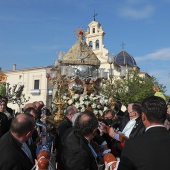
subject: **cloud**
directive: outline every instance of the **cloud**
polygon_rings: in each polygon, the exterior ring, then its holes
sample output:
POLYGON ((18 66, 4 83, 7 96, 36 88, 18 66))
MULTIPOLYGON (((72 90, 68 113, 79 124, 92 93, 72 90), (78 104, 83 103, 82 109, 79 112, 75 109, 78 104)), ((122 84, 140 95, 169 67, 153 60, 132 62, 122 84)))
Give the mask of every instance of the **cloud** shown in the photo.
POLYGON ((134 19, 144 19, 149 17, 153 15, 155 9, 153 5, 149 4, 148 1, 144 0, 127 0, 123 7, 121 6, 118 11, 120 16, 121 16, 134 19))
POLYGON ((152 60, 170 60, 170 47, 168 48, 164 48, 160 49, 157 51, 146 55, 141 57, 135 57, 135 60, 139 62, 139 61, 152 60))

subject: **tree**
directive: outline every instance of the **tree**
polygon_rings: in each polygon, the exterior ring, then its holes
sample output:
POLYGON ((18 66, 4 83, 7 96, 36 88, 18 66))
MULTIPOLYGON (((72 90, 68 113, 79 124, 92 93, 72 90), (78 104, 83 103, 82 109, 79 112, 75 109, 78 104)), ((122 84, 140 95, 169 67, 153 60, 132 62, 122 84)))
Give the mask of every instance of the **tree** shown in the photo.
POLYGON ((25 95, 24 93, 23 95, 24 85, 14 84, 11 88, 9 83, 6 83, 6 96, 8 99, 8 101, 14 104, 17 104, 20 110, 21 110, 21 108, 25 103, 29 101, 30 97, 26 98, 25 95))
POLYGON ((161 84, 157 81, 155 77, 152 76, 142 77, 139 76, 139 71, 135 70, 132 70, 127 73, 126 77, 122 78, 114 78, 113 83, 109 80, 105 81, 105 82, 103 85, 102 93, 107 96, 107 97, 112 98, 116 101, 116 100, 120 100, 122 103, 122 104, 126 105, 130 102, 137 101, 135 102, 140 102, 146 97, 152 95, 154 95, 155 91, 153 89, 154 86, 157 86, 160 90, 160 92, 165 93, 166 89, 166 87, 161 84))
POLYGON ((0 94, 1 96, 5 96, 6 94, 6 90, 5 83, 0 83, 0 94))

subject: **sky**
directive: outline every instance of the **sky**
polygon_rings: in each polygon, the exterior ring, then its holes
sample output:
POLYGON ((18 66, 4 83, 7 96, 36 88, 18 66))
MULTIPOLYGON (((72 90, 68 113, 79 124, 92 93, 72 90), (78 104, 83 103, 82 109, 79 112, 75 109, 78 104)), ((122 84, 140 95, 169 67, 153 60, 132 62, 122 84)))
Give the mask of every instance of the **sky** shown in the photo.
POLYGON ((170 61, 170 7, 170 0, 86 0, 82 1, 76 0, 0 0, 0 65, 2 71, 11 70, 15 63, 17 69, 37 67, 52 65, 57 57, 56 52, 62 51, 67 53, 77 40, 75 33, 76 29, 81 27, 86 30, 88 29, 88 24, 93 21, 94 10, 96 15, 95 20, 100 23, 105 32, 104 43, 105 47, 109 50, 109 53, 116 55, 122 50, 121 42, 125 42, 124 50, 134 57, 141 71, 146 72, 150 75, 155 77, 158 81, 166 87, 166 94, 170 96, 170 71, 168 62, 170 61))

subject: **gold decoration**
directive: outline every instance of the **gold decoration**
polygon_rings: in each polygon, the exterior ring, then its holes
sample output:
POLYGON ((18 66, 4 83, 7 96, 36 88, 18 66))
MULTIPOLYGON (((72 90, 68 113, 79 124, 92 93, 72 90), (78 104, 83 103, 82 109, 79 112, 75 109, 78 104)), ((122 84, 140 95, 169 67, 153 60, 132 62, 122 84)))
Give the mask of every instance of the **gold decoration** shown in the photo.
POLYGON ((155 92, 159 92, 160 91, 159 87, 155 86, 154 85, 153 89, 155 92))
POLYGON ((0 72, 0 82, 6 82, 7 80, 7 75, 5 74, 1 71, 0 72))

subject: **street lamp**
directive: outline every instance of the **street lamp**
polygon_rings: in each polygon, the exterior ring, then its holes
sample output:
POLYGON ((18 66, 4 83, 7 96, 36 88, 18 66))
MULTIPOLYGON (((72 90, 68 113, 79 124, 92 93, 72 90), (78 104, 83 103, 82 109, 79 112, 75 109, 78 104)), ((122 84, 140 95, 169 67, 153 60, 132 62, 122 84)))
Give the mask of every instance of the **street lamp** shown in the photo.
POLYGON ((114 69, 112 68, 112 64, 114 64, 114 56, 110 54, 108 54, 108 60, 107 61, 110 65, 110 69, 108 69, 109 71, 109 78, 111 82, 112 85, 112 81, 114 76, 114 69))
POLYGON ((53 89, 55 88, 57 90, 56 93, 55 98, 52 102, 55 104, 58 109, 58 110, 55 114, 54 120, 57 124, 58 123, 62 120, 64 116, 62 110, 62 108, 65 102, 64 101, 62 98, 62 92, 67 90, 67 86, 66 75, 65 68, 61 66, 61 62, 64 55, 64 53, 62 52, 58 52, 58 59, 56 59, 53 67, 49 68, 46 70, 47 72, 46 76, 51 84, 53 85, 53 89))

